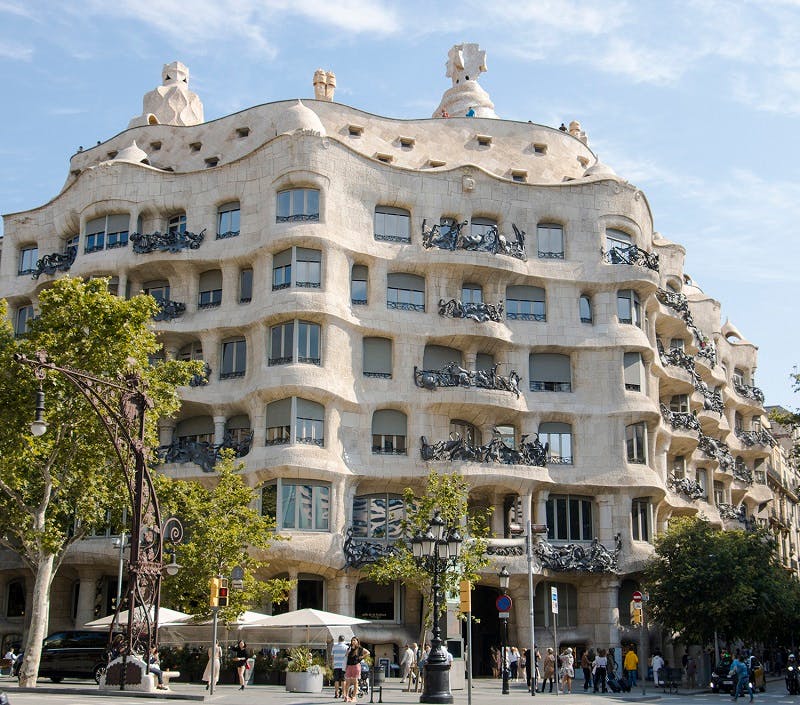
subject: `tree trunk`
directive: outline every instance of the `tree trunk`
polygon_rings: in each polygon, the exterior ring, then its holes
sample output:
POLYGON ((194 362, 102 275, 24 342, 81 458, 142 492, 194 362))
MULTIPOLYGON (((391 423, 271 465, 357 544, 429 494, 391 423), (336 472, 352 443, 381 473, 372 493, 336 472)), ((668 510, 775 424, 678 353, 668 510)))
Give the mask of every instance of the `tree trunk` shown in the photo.
POLYGON ((42 643, 47 634, 49 621, 50 593, 55 555, 50 554, 40 554, 36 570, 32 601, 30 627, 27 637, 23 661, 19 673, 19 685, 23 688, 35 688, 41 657, 42 643))

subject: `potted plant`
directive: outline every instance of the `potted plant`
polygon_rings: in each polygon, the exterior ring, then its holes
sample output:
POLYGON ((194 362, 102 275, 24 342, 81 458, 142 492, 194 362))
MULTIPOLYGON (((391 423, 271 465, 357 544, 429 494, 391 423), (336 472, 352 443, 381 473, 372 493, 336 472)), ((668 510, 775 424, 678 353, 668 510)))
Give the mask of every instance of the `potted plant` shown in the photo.
POLYGON ((286 692, 297 692, 318 693, 323 691, 323 668, 313 662, 312 652, 307 647, 294 647, 290 652, 286 678, 286 692))

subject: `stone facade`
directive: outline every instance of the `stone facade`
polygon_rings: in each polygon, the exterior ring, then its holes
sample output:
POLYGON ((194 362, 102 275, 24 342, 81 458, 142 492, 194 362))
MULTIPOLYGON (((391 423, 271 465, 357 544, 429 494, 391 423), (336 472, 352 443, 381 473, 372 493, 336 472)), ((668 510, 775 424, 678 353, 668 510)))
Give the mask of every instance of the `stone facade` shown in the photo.
MULTIPOLYGON (((484 99, 486 117, 398 120, 368 114, 321 95, 322 75, 332 94, 333 74, 319 71, 313 80, 320 100, 275 102, 201 124, 139 124, 72 158, 62 192, 40 207, 6 216, 0 286, 20 334, 41 290, 57 276, 108 276, 120 296, 146 291, 168 303, 156 325, 167 356, 201 358, 208 364, 208 377, 183 390, 184 407, 178 418, 161 423, 163 473, 210 482, 215 447, 235 445, 266 510, 275 510, 291 541, 275 545, 270 571, 301 580, 289 603, 378 618, 360 632, 389 656, 390 644, 418 638, 420 599, 409 590, 371 586, 353 563, 353 550, 379 554, 401 508, 395 498, 407 485, 422 491, 429 469, 468 477, 473 504, 493 507, 493 564, 473 600, 486 612, 475 638, 482 658, 499 638, 493 604, 499 566, 509 566, 513 641, 529 644, 527 570, 523 533, 528 521, 549 526, 536 547, 537 641, 549 644, 548 585, 558 585, 563 606, 558 635, 566 643, 608 647, 639 636, 629 626, 629 601, 655 536, 676 515, 701 513, 721 526, 742 526, 772 495, 755 466, 773 451, 765 438, 736 434, 762 428, 763 398, 753 384, 757 347, 720 321, 720 304, 701 290, 683 270, 685 249, 655 232, 645 194, 596 160, 579 125, 570 131, 498 119, 484 99), (490 304, 503 314, 483 317, 440 315, 440 305, 454 299, 465 312, 490 304), (545 459, 522 463, 512 452, 538 436, 545 459), (415 385, 415 369, 440 372, 452 363, 443 384, 415 385), (77 248, 68 266, 42 267, 42 256, 67 252, 77 248), (421 457, 422 438, 439 453, 429 462, 421 457), (520 381, 518 395, 503 386, 513 370, 520 381)), ((78 626, 109 608, 119 559, 111 537, 97 537, 76 546, 55 580, 51 628, 78 626)), ((9 608, 9 584, 31 584, 14 555, 0 562, 0 635, 22 634, 25 618, 9 608)), ((456 52, 447 66, 455 81, 466 60, 456 52)), ((466 56, 485 71, 485 57, 466 56)))

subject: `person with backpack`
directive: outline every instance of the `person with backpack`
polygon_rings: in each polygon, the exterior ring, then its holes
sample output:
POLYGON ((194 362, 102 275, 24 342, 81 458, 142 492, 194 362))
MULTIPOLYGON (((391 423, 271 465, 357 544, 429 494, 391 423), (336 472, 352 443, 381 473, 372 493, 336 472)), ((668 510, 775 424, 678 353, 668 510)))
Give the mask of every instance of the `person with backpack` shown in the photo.
POLYGON ((743 690, 747 688, 751 703, 754 699, 753 689, 750 681, 749 670, 745 661, 741 659, 738 653, 733 661, 728 675, 733 676, 736 680, 736 684, 734 693, 731 698, 733 701, 737 701, 740 694, 743 695, 743 690))

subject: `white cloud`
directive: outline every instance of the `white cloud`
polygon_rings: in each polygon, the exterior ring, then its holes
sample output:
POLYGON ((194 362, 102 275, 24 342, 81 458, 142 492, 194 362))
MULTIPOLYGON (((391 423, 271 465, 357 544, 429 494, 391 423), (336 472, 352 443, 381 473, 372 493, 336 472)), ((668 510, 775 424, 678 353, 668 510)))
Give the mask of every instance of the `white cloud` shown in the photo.
POLYGON ((34 55, 34 50, 32 46, 19 43, 4 39, 0 39, 0 58, 3 58, 22 61, 31 61, 34 55))

